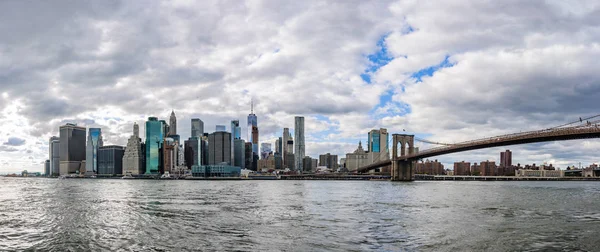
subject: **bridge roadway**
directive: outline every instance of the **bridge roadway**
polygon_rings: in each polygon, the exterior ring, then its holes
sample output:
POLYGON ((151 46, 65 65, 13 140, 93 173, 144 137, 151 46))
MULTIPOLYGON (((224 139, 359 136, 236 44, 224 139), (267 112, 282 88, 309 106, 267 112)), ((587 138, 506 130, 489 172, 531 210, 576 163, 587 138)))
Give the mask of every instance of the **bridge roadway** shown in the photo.
MULTIPOLYGON (((433 148, 411 154, 403 155, 393 159, 395 161, 415 161, 426 158, 441 155, 466 151, 494 147, 541 142, 569 140, 596 138, 600 138, 600 127, 595 124, 582 126, 558 128, 554 128, 536 131, 523 132, 463 142, 445 146, 433 148)), ((357 170, 360 174, 374 169, 392 165, 392 160, 388 160, 371 164, 367 166, 361 167, 357 170)))

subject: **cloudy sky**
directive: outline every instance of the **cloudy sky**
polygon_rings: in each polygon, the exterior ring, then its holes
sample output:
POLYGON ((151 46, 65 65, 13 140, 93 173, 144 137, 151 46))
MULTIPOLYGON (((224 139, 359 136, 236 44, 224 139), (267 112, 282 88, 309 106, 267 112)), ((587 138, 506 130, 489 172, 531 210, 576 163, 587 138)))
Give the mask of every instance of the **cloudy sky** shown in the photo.
MULTIPOLYGON (((327 152, 343 155, 355 149, 359 140, 365 141, 370 128, 386 128, 393 133, 405 130, 424 138, 442 142, 454 142, 508 133, 546 128, 600 113, 600 2, 596 1, 335 1, 236 1, 0 1, 0 173, 43 170, 43 162, 48 156, 48 137, 58 134, 58 126, 72 121, 82 126, 102 128, 106 144, 125 145, 134 121, 142 125, 148 115, 167 119, 172 109, 177 113, 180 136, 187 138, 190 134, 190 119, 196 117, 203 119, 207 130, 238 118, 245 126, 251 99, 255 99, 261 142, 274 142, 284 127, 293 128, 295 115, 306 116, 306 153, 314 157, 327 152)), ((561 167, 581 162, 587 164, 600 161, 600 140, 584 140, 512 146, 514 163, 553 163, 561 167)), ((455 161, 498 160, 501 147, 437 157, 448 166, 455 161)))

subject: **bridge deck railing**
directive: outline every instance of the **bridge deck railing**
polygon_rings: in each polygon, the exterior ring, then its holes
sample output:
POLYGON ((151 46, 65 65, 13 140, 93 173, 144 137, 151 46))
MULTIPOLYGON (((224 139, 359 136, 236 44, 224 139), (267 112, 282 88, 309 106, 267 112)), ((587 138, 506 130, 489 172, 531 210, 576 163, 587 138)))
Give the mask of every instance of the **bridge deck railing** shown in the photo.
POLYGON ((449 146, 445 146, 427 149, 416 153, 400 157, 400 159, 408 158, 420 155, 444 151, 465 147, 502 141, 521 140, 540 137, 562 136, 567 135, 589 133, 596 133, 600 132, 600 129, 597 124, 592 124, 590 125, 583 125, 572 127, 556 128, 552 128, 540 130, 515 133, 477 139, 453 144, 449 146))

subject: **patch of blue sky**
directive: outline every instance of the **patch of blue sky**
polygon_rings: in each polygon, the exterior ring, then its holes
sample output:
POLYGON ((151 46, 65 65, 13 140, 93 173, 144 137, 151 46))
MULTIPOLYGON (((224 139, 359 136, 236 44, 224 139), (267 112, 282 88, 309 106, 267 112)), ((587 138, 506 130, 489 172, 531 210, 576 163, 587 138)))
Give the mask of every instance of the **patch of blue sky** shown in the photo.
POLYGON ((360 76, 367 83, 371 84, 371 75, 377 71, 377 70, 386 65, 394 59, 389 53, 385 44, 385 40, 389 35, 389 33, 380 37, 377 43, 378 50, 372 54, 366 56, 369 61, 369 65, 360 76))
POLYGON ((412 78, 416 79, 416 82, 422 82, 422 77, 427 76, 431 77, 437 71, 442 68, 445 68, 454 66, 454 63, 449 62, 449 56, 447 55, 442 62, 437 65, 432 66, 425 68, 413 73, 411 76, 412 78))

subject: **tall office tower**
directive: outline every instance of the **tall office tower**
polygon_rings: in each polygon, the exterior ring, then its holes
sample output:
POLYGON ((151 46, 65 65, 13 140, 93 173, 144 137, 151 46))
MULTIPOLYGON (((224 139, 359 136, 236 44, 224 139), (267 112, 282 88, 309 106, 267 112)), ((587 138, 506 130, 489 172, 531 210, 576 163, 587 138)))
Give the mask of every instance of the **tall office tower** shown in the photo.
POLYGON ((503 168, 512 166, 512 152, 509 150, 504 151, 506 152, 501 152, 500 155, 500 167, 504 167, 503 168))
POLYGON ((203 121, 197 118, 193 118, 192 120, 191 118, 191 137, 196 137, 201 138, 204 134, 204 125, 203 121))
POLYGON ((234 154, 233 165, 242 168, 240 169, 245 169, 245 141, 242 139, 237 138, 239 139, 234 139, 234 154))
POLYGON ((162 167, 163 167, 162 171, 161 171, 163 174, 167 172, 172 173, 174 172, 177 165, 178 149, 178 142, 173 139, 173 138, 169 137, 165 138, 162 150, 163 150, 163 163, 162 167))
POLYGON ((282 164, 284 168, 286 167, 285 162, 286 156, 288 152, 288 141, 290 137, 289 128, 285 128, 283 129, 282 142, 282 164))
POLYGON ((118 175, 123 174, 123 158, 125 150, 123 146, 110 145, 108 146, 103 146, 98 149, 98 168, 97 173, 101 175, 118 175))
POLYGON ((122 163, 123 165, 123 175, 137 175, 145 173, 145 167, 142 166, 144 157, 143 155, 142 144, 141 140, 139 136, 139 127, 137 123, 134 123, 133 128, 133 133, 128 140, 128 142, 124 154, 122 163))
POLYGON ((88 137, 86 151, 86 175, 92 175, 98 171, 98 162, 97 158, 99 146, 100 147, 104 146, 103 145, 102 133, 100 128, 89 128, 88 133, 88 137))
POLYGON ((232 120, 231 123, 232 145, 231 143, 232 149, 231 153, 232 155, 231 159, 234 160, 235 160, 235 152, 233 149, 235 148, 235 144, 234 143, 236 139, 241 139, 241 128, 239 122, 239 120, 232 120))
POLYGON ((271 148, 271 143, 261 143, 261 159, 266 159, 272 151, 271 148))
POLYGON ((300 116, 296 116, 295 119, 295 127, 294 131, 295 135, 294 139, 295 139, 294 151, 295 159, 295 166, 296 170, 301 170, 303 166, 303 159, 305 155, 305 147, 304 124, 304 117, 300 116))
POLYGON ((252 128, 252 138, 253 154, 255 155, 259 155, 258 140, 259 142, 259 134, 258 127, 254 126, 252 128))
POLYGON ((184 150, 185 162, 188 169, 192 169, 192 166, 198 166, 203 165, 198 161, 201 159, 200 152, 201 148, 200 143, 201 140, 197 137, 190 137, 189 139, 184 142, 184 150))
POLYGON ((209 146, 208 155, 208 165, 216 165, 222 163, 226 163, 231 165, 231 133, 219 131, 209 134, 208 139, 208 148, 209 146))
POLYGON ((60 166, 59 171, 60 175, 71 174, 84 169, 82 165, 86 155, 86 128, 78 126, 77 125, 69 123, 60 127, 60 142, 59 146, 60 156, 60 166))
POLYGON ((177 120, 173 109, 172 112, 170 116, 169 125, 169 131, 168 135, 177 135, 177 120))
POLYGON ((226 126, 224 125, 216 125, 215 130, 215 131, 226 132, 226 126))
POLYGON ((246 142, 244 148, 245 168, 250 170, 253 169, 253 165, 252 167, 253 162, 252 143, 248 142, 246 142))
POLYGON ((372 129, 368 134, 368 155, 369 163, 373 163, 386 160, 389 160, 389 137, 387 129, 382 128, 378 130, 372 129))
POLYGON ((49 152, 50 168, 50 172, 52 176, 58 176, 60 172, 60 153, 59 148, 60 142, 60 138, 55 136, 52 136, 49 141, 49 152))
POLYGON ((275 164, 275 169, 283 169, 282 158, 282 157, 281 153, 277 152, 274 154, 275 164))
POLYGON ((165 120, 159 120, 160 123, 162 123, 162 131, 163 137, 166 137, 170 131, 170 127, 165 120))
POLYGON ((279 153, 281 154, 283 149, 282 148, 282 141, 283 143, 282 137, 280 137, 276 140, 275 145, 275 149, 274 153, 279 153))
POLYGON ((303 171, 308 172, 314 172, 314 170, 312 168, 312 161, 313 159, 309 156, 305 156, 303 159, 303 171))
POLYGON ((285 168, 289 168, 291 170, 295 170, 295 155, 293 153, 289 152, 285 155, 287 155, 285 163, 285 168))
POLYGON ((149 117, 146 123, 146 167, 145 174, 158 174, 160 170, 162 161, 160 149, 162 148, 164 137, 164 126, 163 121, 159 121, 156 117, 149 117))
POLYGON ((248 141, 249 142, 253 144, 253 146, 252 150, 254 154, 258 154, 258 136, 257 117, 253 111, 253 102, 252 100, 251 109, 251 113, 249 114, 247 119, 248 141))
POLYGON ((46 160, 44 163, 44 176, 50 176, 51 171, 50 170, 50 160, 46 160))

